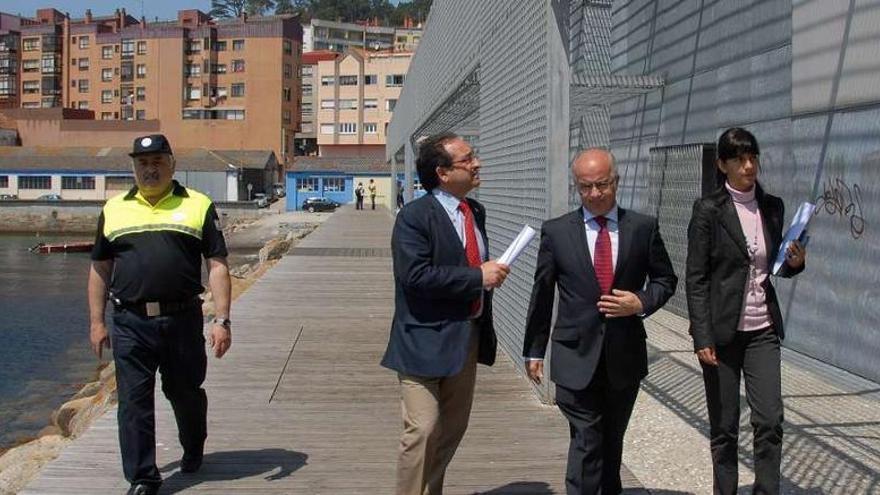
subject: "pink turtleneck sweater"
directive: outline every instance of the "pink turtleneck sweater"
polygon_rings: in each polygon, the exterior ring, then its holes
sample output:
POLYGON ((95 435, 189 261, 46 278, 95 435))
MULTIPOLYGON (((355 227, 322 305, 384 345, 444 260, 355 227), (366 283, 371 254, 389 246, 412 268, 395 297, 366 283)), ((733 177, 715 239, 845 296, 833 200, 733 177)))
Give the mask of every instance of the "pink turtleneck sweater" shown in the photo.
POLYGON ((745 238, 749 253, 750 265, 741 315, 738 327, 738 331, 754 331, 766 328, 773 325, 766 302, 766 294, 762 284, 766 281, 769 274, 768 255, 766 247, 763 223, 755 195, 755 186, 748 192, 738 191, 725 182, 726 188, 732 198, 745 238))

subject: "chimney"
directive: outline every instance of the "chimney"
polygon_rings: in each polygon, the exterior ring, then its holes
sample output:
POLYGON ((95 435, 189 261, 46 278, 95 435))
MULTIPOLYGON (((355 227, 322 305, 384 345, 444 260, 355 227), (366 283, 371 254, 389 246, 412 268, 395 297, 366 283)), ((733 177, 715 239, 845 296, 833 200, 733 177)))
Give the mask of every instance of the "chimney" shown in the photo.
POLYGON ((241 14, 240 18, 243 23, 246 23, 248 19, 248 13, 243 11, 241 14))
POLYGON ((144 16, 141 16, 140 21, 140 27, 143 29, 147 28, 146 27, 146 21, 144 16))
POLYGON ((85 21, 87 24, 91 24, 93 20, 91 9, 86 9, 85 14, 85 21))

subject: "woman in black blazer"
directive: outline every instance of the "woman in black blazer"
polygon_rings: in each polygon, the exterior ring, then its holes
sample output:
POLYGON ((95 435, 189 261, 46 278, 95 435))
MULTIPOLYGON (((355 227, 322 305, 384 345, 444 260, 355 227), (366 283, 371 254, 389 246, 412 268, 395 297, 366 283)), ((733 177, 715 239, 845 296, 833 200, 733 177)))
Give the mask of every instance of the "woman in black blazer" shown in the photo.
MULTIPOLYGON (((686 286, 690 328, 695 350, 703 370, 710 424, 710 444, 713 463, 714 493, 726 495, 736 493, 738 484, 737 463, 740 377, 745 376, 746 396, 751 409, 750 421, 754 430, 755 481, 753 494, 778 494, 779 490, 783 411, 781 394, 780 346, 784 333, 779 303, 769 275, 782 239, 784 208, 782 200, 763 191, 756 179, 760 170, 758 143, 752 134, 742 128, 730 128, 719 137, 717 165, 726 181, 719 189, 695 202, 688 232, 688 251, 686 267, 686 286)), ((804 269, 805 251, 797 241, 786 249, 786 262, 779 276, 791 277, 804 269)))

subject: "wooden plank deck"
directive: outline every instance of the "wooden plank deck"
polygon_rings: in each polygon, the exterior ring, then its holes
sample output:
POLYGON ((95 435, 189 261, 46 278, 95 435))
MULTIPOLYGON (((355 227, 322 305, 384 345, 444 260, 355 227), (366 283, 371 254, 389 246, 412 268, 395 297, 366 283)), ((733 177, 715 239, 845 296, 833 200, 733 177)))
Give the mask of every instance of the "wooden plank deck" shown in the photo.
MULTIPOLYGON (((387 210, 365 211, 343 208, 299 244, 303 254, 286 256, 233 305, 234 345, 224 360, 210 359, 206 387, 209 399, 209 435, 204 466, 198 474, 182 475, 177 468, 181 453, 170 407, 164 398, 157 398, 158 462, 165 478, 162 493, 331 494, 393 494, 397 443, 401 426, 396 375, 378 365, 386 344, 393 304, 393 284, 388 249, 392 220, 387 210), (293 354, 279 382, 294 341, 293 354)), ((505 355, 492 369, 480 366, 470 428, 448 472, 445 494, 562 494, 568 439, 568 426, 555 407, 541 405, 505 355)), ((128 486, 121 474, 114 410, 108 412, 54 461, 22 494, 85 494, 124 493, 128 486)))

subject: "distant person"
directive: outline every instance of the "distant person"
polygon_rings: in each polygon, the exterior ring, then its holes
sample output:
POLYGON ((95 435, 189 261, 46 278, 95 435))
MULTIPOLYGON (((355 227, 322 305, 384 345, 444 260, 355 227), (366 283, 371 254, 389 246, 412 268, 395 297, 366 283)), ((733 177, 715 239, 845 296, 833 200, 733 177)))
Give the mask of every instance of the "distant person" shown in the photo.
POLYGON ((376 204, 377 187, 374 179, 370 179, 369 182, 368 187, 371 203, 372 210, 375 210, 376 204))
MULTIPOLYGON (((723 187, 695 202, 688 230, 688 247, 686 267, 686 286, 690 329, 696 354, 702 367, 709 418, 714 494, 731 495, 738 491, 738 436, 740 420, 740 379, 744 376, 746 397, 751 409, 751 424, 754 431, 754 463, 755 479, 752 494, 779 494, 781 468, 783 405, 781 394, 780 345, 784 335, 780 305, 769 275, 782 240, 784 205, 782 200, 765 192, 757 180, 761 168, 758 142, 750 132, 740 128, 730 128, 720 136, 717 148, 717 166, 725 179, 723 187)), ((792 277, 805 269, 805 251, 801 243, 795 242, 786 249, 785 260, 780 276, 792 277)))
POLYGON ((127 494, 142 495, 156 494, 162 481, 156 462, 154 390, 156 370, 162 373, 162 390, 173 406, 183 452, 179 467, 182 473, 193 473, 201 467, 206 437, 207 397, 202 385, 207 371, 202 307, 201 258, 207 259, 209 285, 213 296, 216 316, 210 327, 209 341, 217 358, 223 357, 231 345, 230 300, 230 278, 226 261, 227 251, 216 210, 209 198, 172 180, 176 164, 170 146, 164 135, 158 134, 135 139, 132 154, 136 187, 107 201, 99 218, 88 284, 91 346, 100 360, 103 348, 112 343, 118 391, 118 426, 124 476, 132 484, 127 494), (104 319, 107 298, 113 303, 113 332, 109 336, 104 319))
POLYGON ((455 134, 447 133, 428 138, 420 145, 416 167, 428 194, 407 204, 397 215, 391 241, 395 287, 395 307, 389 342, 381 365, 398 372, 403 422, 397 467, 396 495, 442 494, 446 470, 467 428, 473 397, 477 362, 491 366, 495 361, 496 341, 492 317, 492 288, 501 287, 510 268, 489 259, 484 206, 466 195, 479 185, 480 164, 467 143, 455 134))
POLYGON ((544 358, 549 342, 552 356, 550 378, 556 385, 556 403, 570 424, 570 443, 565 481, 567 495, 596 494, 610 495, 622 493, 620 473, 624 437, 639 389, 640 382, 647 374, 646 334, 642 319, 660 309, 675 292, 677 278, 661 237, 657 219, 618 206, 616 199, 619 178, 612 153, 601 149, 589 149, 580 153, 572 163, 572 173, 582 204, 580 208, 543 224, 530 304, 527 315, 523 354, 529 378, 539 384, 544 376, 544 358), (558 288, 558 305, 552 336, 550 332, 558 288))
POLYGON ((404 200, 403 187, 402 183, 399 180, 397 183, 397 193, 396 197, 397 201, 397 208, 398 210, 402 208, 404 204, 404 200))
POLYGON ((359 182, 355 190, 356 202, 356 210, 363 210, 364 204, 363 206, 365 192, 364 187, 362 182, 359 182))

